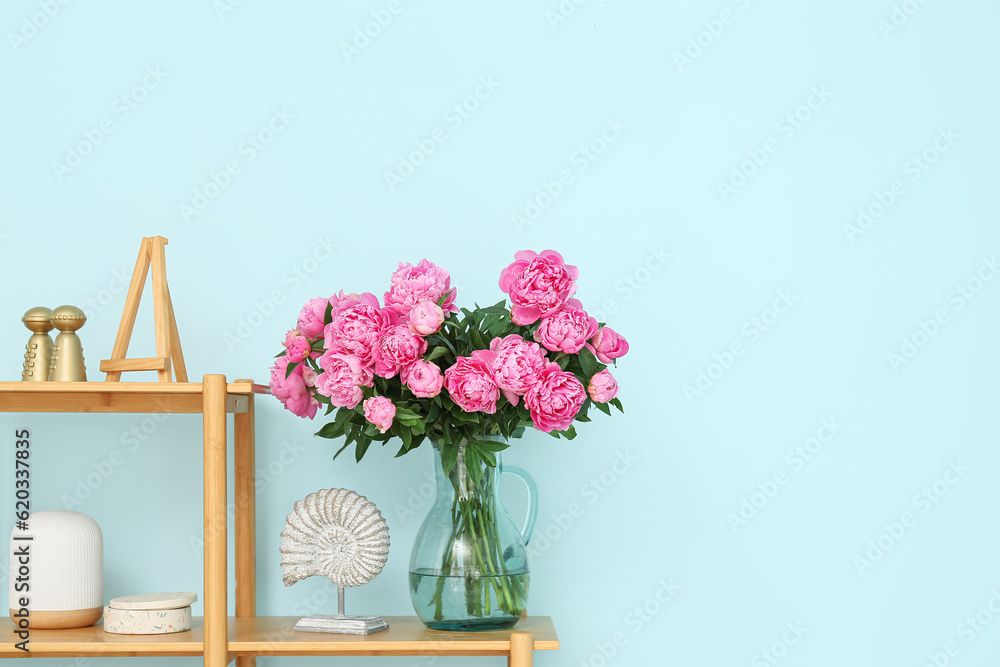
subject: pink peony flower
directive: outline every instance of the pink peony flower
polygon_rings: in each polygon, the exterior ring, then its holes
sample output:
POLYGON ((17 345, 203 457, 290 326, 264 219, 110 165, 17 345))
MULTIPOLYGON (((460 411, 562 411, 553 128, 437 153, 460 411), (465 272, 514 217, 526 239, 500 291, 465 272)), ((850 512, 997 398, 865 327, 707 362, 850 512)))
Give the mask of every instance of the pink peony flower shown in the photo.
POLYGON ((494 338, 490 344, 490 349, 495 355, 492 365, 495 381, 511 404, 516 405, 529 388, 537 382, 540 373, 548 362, 544 352, 537 343, 525 341, 520 335, 512 334, 502 338, 494 338))
POLYGON ((345 296, 342 290, 341 292, 328 298, 315 298, 308 301, 302 309, 298 317, 298 329, 302 335, 309 339, 316 339, 324 334, 324 319, 327 307, 332 303, 335 309, 341 300, 357 299, 358 295, 353 293, 345 296))
POLYGON ((442 306, 444 313, 459 312, 455 304, 455 291, 450 286, 450 276, 448 271, 435 265, 424 258, 416 267, 399 261, 399 269, 392 274, 390 288, 384 295, 385 304, 403 318, 407 317, 412 309, 422 300, 428 300, 436 304, 444 294, 449 293, 442 306))
POLYGON ((291 363, 295 363, 303 361, 307 355, 312 354, 311 346, 307 338, 302 335, 297 329, 292 329, 287 332, 285 340, 283 344, 286 350, 286 355, 291 363))
POLYGON ((617 333, 609 327, 605 326, 600 328, 590 341, 593 346, 596 356, 601 362, 606 364, 611 363, 615 359, 623 356, 629 351, 629 346, 624 337, 617 333))
POLYGON ((275 360, 275 364, 271 368, 271 375, 269 384, 273 395, 292 413, 302 417, 314 418, 320 404, 308 389, 315 384, 316 375, 314 371, 301 363, 286 378, 287 366, 292 363, 287 355, 275 360))
POLYGON ((362 386, 371 387, 373 383, 373 372, 363 364, 357 356, 352 354, 344 354, 327 351, 319 358, 318 363, 323 372, 315 378, 316 389, 320 394, 330 397, 332 404, 336 407, 343 407, 354 408, 360 403, 363 397, 362 386))
POLYGON ((421 359, 427 348, 427 343, 425 339, 411 332, 407 326, 401 325, 393 325, 383 331, 374 347, 374 372, 381 377, 389 378, 393 377, 401 371, 403 367, 421 359))
POLYGON ((549 315, 541 318, 541 322, 533 334, 535 340, 551 351, 574 354, 580 351, 591 337, 598 331, 598 324, 596 319, 588 315, 582 308, 580 302, 575 299, 570 299, 563 307, 549 315))
POLYGON ((587 388, 587 392, 595 403, 606 403, 617 396, 619 389, 617 382, 609 371, 606 369, 593 375, 587 388))
POLYGON ((479 349, 472 357, 458 357, 456 363, 445 371, 444 386, 452 400, 465 412, 481 412, 489 414, 495 413, 500 391, 493 378, 491 352, 479 349))
POLYGON ((352 354, 358 357, 365 366, 371 366, 374 362, 374 352, 379 337, 387 328, 398 323, 398 316, 390 309, 380 307, 377 297, 370 293, 363 293, 356 299, 346 299, 339 302, 332 314, 332 321, 324 328, 324 345, 327 350, 343 354, 352 354))
POLYGON ((409 312, 409 325, 410 331, 422 336, 426 336, 436 333, 440 330, 445 319, 444 310, 434 302, 427 300, 422 300, 409 312))
POLYGON ((539 254, 528 249, 515 253, 515 261, 502 271, 499 282, 500 289, 509 295, 512 303, 511 317, 514 323, 522 326, 529 325, 559 309, 574 294, 576 287, 575 282, 579 274, 577 267, 565 264, 561 255, 553 250, 546 250, 539 254))
POLYGON ((396 413, 396 408, 389 398, 382 396, 377 396, 365 400, 363 406, 365 419, 375 425, 381 433, 385 433, 391 426, 396 413))
POLYGON ((528 390, 524 397, 525 403, 534 425, 543 432, 559 431, 567 429, 573 422, 587 396, 586 390, 573 373, 562 371, 556 363, 550 362, 540 374, 539 381, 528 390))
POLYGON ((440 393, 444 383, 444 377, 440 368, 432 362, 418 360, 408 366, 404 367, 401 373, 402 380, 415 396, 422 398, 428 398, 436 396, 440 393))

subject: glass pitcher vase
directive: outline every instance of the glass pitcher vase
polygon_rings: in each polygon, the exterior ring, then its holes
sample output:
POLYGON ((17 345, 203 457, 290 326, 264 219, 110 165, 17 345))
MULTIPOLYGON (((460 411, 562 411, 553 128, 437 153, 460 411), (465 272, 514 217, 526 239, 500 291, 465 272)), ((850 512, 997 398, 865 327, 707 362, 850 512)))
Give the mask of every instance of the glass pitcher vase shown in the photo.
POLYGON ((527 472, 511 466, 502 469, 500 452, 495 453, 496 467, 485 466, 476 456, 480 469, 479 481, 474 481, 466 466, 464 441, 459 447, 458 458, 450 473, 445 474, 440 447, 434 446, 436 498, 418 533, 411 553, 409 575, 411 601, 418 616, 425 625, 433 629, 467 631, 498 630, 514 626, 525 610, 529 591, 529 572, 526 549, 537 514, 537 491, 533 480, 527 472), (519 531, 503 506, 499 496, 499 481, 502 472, 513 474, 521 479, 528 489, 528 512, 523 526, 519 531))

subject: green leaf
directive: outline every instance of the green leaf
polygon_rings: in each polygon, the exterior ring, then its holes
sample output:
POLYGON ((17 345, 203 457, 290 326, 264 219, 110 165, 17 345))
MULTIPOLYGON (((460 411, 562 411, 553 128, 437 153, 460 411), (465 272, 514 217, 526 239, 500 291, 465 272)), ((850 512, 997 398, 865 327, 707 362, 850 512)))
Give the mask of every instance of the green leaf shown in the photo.
POLYGON ((348 423, 349 423, 353 415, 356 414, 353 410, 345 408, 341 408, 334 419, 334 423, 346 425, 348 423))
POLYGON ((335 422, 329 422, 323 425, 315 434, 316 436, 329 439, 338 437, 344 434, 343 425, 339 424, 335 422))
POLYGON ((333 458, 334 460, 348 447, 350 443, 349 442, 345 442, 335 454, 333 458))
POLYGON ((610 404, 617 408, 620 412, 624 413, 624 410, 622 405, 619 399, 617 397, 612 399, 611 398, 610 404))
POLYGON ((439 358, 449 353, 449 349, 444 346, 437 346, 429 353, 425 359, 425 361, 429 362, 439 358))
POLYGON ((356 462, 360 462, 365 454, 367 450, 370 445, 370 441, 363 443, 359 441, 356 446, 355 453, 356 458, 356 462))
POLYGON ((466 449, 465 463, 471 479, 477 487, 481 487, 481 479, 480 458, 477 451, 468 447, 466 449))
POLYGON ((422 421, 424 417, 422 417, 410 409, 397 405, 395 419, 402 422, 410 422, 418 420, 422 421))
POLYGON ((479 419, 474 413, 468 413, 456 406, 457 409, 452 411, 449 413, 454 421, 466 423, 478 423, 479 419))
POLYGON ((454 346, 450 340, 446 338, 442 337, 440 339, 451 352, 455 357, 459 356, 454 346))
POLYGON ((286 372, 286 380, 293 373, 295 369, 302 362, 294 362, 296 363, 291 363, 287 365, 286 372))
POLYGON ((490 467, 496 467, 497 461, 493 453, 480 448, 481 446, 477 444, 475 446, 477 455, 490 467))
POLYGON ((477 349, 484 349, 488 348, 488 344, 484 338, 481 331, 477 328, 472 331, 472 339, 477 349))
POLYGON ((451 473, 455 466, 457 459, 459 448, 457 445, 442 445, 441 456, 442 454, 442 463, 443 469, 446 475, 451 473))
POLYGON ((584 347, 579 351, 578 356, 584 375, 586 375, 588 379, 602 370, 602 367, 592 352, 586 347, 584 347))
POLYGON ((341 408, 332 422, 325 424, 316 435, 326 438, 338 437, 346 432, 352 416, 355 414, 352 410, 345 408, 341 408))
POLYGON ((402 428, 399 435, 404 447, 409 451, 412 441, 412 435, 411 431, 407 428, 402 428))
POLYGON ((556 362, 559 366, 561 370, 565 371, 571 360, 570 356, 563 354, 556 359, 556 362))
POLYGON ((443 305, 450 295, 454 293, 455 289, 451 289, 443 294, 438 300, 436 304, 440 307, 443 307, 443 305))
POLYGON ((333 304, 328 302, 328 304, 325 310, 324 317, 324 325, 331 323, 332 319, 332 314, 333 304))
POLYGON ((506 301, 502 301, 492 306, 480 309, 480 312, 486 315, 497 315, 509 317, 509 312, 506 306, 506 301))
POLYGON ((505 442, 501 442, 484 440, 476 440, 475 444, 480 451, 495 452, 499 452, 509 448, 509 444, 505 442))
POLYGON ((577 434, 574 426, 572 424, 562 432, 565 437, 570 440, 574 439, 577 434))
POLYGON ((595 403, 595 406, 601 411, 606 414, 610 416, 611 412, 610 408, 607 403, 595 403))

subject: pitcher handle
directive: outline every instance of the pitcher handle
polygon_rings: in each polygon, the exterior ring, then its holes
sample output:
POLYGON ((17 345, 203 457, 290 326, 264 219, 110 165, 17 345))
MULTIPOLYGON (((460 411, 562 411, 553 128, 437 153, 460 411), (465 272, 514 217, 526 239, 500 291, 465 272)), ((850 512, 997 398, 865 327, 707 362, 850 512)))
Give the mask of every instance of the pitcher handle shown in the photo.
POLYGON ((524 484, 528 493, 528 508, 524 523, 520 531, 525 544, 529 542, 537 519, 538 501, 537 487, 533 479, 529 473, 520 467, 504 465, 502 469, 502 473, 509 473, 519 478, 524 484))

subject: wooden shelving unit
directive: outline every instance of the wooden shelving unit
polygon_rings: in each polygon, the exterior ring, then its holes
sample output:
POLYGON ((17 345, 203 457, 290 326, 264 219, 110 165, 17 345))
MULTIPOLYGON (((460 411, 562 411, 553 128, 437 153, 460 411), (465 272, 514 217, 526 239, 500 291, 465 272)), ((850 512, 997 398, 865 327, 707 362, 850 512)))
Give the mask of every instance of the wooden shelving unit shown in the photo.
POLYGON ((153 636, 127 636, 104 633, 101 625, 69 630, 32 630, 28 655, 13 646, 18 640, 9 617, 0 624, 0 658, 99 656, 106 657, 203 656, 206 667, 222 667, 235 660, 237 667, 254 667, 256 655, 414 655, 507 656, 511 667, 531 667, 533 650, 556 650, 560 645, 550 617, 524 617, 513 630, 478 633, 456 633, 428 630, 416 617, 387 617, 390 630, 365 637, 295 632, 292 628, 298 617, 256 617, 255 595, 254 395, 268 393, 268 388, 246 379, 228 383, 223 375, 205 375, 202 382, 0 382, 0 412, 183 413, 202 414, 204 469, 204 618, 197 618, 190 632, 153 636), (235 513, 235 617, 227 614, 227 414, 234 417, 235 513))
MULTIPOLYGON (((0 382, 0 412, 171 413, 201 413, 203 419, 204 533, 204 619, 200 630, 157 638, 144 637, 123 642, 103 632, 100 626, 55 634, 47 640, 47 631, 33 630, 29 644, 34 655, 90 655, 92 651, 102 655, 204 655, 206 667, 221 667, 229 662, 227 648, 227 478, 227 414, 234 414, 234 442, 237 460, 252 463, 248 471, 238 464, 235 493, 238 515, 236 530, 236 615, 253 615, 255 594, 253 454, 254 446, 254 394, 267 393, 268 387, 244 379, 228 384, 224 375, 205 375, 202 383, 180 382, 0 382), (83 644, 57 639, 61 636, 87 638, 83 644), (115 653, 123 646, 129 646, 127 653, 115 653)), ((22 657, 26 656, 5 639, 0 646, 0 657, 22 657)), ((13 625, 7 618, 4 628, 13 637, 13 625)))

